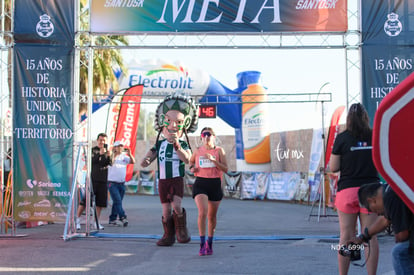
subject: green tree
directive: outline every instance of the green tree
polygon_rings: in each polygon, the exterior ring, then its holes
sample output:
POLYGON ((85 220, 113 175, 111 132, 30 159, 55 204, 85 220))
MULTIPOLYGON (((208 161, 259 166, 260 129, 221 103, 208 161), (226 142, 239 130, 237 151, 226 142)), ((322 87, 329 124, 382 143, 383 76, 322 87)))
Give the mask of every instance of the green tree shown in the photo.
MULTIPOLYGON (((93 51, 93 87, 91 87, 94 98, 99 98, 99 96, 107 96, 111 87, 116 93, 119 89, 119 84, 114 73, 114 68, 119 68, 126 74, 127 70, 124 64, 122 56, 120 52, 119 46, 127 46, 129 43, 126 37, 119 35, 103 35, 94 37, 93 45, 91 40, 92 38, 89 33, 90 28, 89 23, 90 11, 88 6, 89 2, 88 0, 80 0, 80 25, 79 23, 80 34, 78 40, 80 48, 80 65, 79 78, 80 76, 79 90, 82 97, 87 94, 88 88, 88 79, 89 57, 90 52, 88 50, 89 46, 98 46, 93 51)), ((87 104, 85 103, 81 103, 79 109, 80 113, 82 114, 86 112, 87 104)))

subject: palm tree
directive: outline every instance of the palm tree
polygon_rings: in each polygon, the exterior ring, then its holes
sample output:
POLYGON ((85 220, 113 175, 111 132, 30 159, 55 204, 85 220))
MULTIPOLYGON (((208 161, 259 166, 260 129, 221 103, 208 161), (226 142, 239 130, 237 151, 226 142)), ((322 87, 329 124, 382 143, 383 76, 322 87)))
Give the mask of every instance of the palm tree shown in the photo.
MULTIPOLYGON (((104 96, 108 94, 111 87, 116 92, 119 88, 119 84, 113 70, 114 66, 119 67, 124 72, 128 71, 124 65, 120 50, 115 47, 128 45, 128 41, 126 37, 119 35, 103 35, 95 38, 94 43, 97 47, 104 46, 106 47, 94 49, 93 66, 93 82, 92 93, 94 96, 104 96)), ((89 29, 89 14, 88 0, 80 0, 80 22, 79 26, 80 30, 79 43, 81 48, 90 45, 91 39, 87 32, 89 29)), ((88 55, 90 53, 86 50, 80 50, 80 61, 81 65, 79 74, 80 78, 80 91, 81 97, 87 94, 88 88, 88 55)), ((86 113, 87 103, 81 103, 79 107, 79 114, 86 113)))
MULTIPOLYGON (((127 72, 119 49, 98 49, 94 51, 93 68, 93 85, 92 89, 93 95, 100 94, 106 94, 109 90, 111 88, 116 91, 118 90, 118 83, 115 75, 113 71, 113 66, 118 66, 123 72, 127 72)), ((89 0, 80 0, 80 7, 79 15, 80 20, 79 25, 81 33, 79 40, 80 47, 89 46, 90 40, 90 36, 86 33, 89 29, 89 0)), ((0 19, 1 24, 4 24, 4 32, 3 37, 6 45, 11 45, 12 41, 12 0, 3 0, 5 9, 3 15, 0 19)), ((87 50, 80 50, 80 56, 81 64, 79 73, 80 77, 80 91, 81 95, 86 95, 88 90, 88 54, 87 50)), ((95 45, 100 46, 116 46, 129 45, 126 37, 118 35, 113 35, 111 36, 101 36, 96 38, 95 45)), ((8 57, 9 70, 8 77, 9 90, 12 86, 11 79, 11 69, 12 59, 11 48, 10 46, 8 57)), ((81 113, 86 111, 87 104, 82 103, 79 108, 81 113)), ((9 104, 11 107, 11 100, 9 100, 9 104)))

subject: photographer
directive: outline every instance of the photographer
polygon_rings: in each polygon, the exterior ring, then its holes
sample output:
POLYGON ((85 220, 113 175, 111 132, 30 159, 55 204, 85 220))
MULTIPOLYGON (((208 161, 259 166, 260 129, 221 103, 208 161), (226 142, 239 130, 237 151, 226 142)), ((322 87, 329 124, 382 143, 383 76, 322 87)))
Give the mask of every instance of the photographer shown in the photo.
MULTIPOLYGON (((111 162, 110 156, 107 147, 107 135, 104 133, 99 133, 97 139, 97 144, 94 148, 93 146, 91 154, 92 158, 91 176, 92 184, 91 201, 95 198, 96 214, 96 218, 99 222, 102 209, 107 207, 107 195, 108 191, 107 184, 108 166, 111 162)), ((86 196, 80 202, 78 207, 76 220, 75 221, 77 230, 81 230, 81 223, 80 218, 86 207, 86 196)), ((104 227, 98 222, 98 229, 103 231, 104 227)), ((92 224, 96 227, 96 223, 92 224)))
MULTIPOLYGON (((346 130, 340 133, 335 139, 330 160, 329 167, 332 172, 338 172, 340 176, 338 182, 335 203, 339 217, 340 237, 339 244, 342 248, 346 241, 356 235, 356 228, 358 218, 362 228, 369 226, 375 222, 378 217, 375 213, 370 213, 366 208, 360 207, 358 199, 358 192, 359 188, 372 182, 379 182, 379 177, 372 159, 371 141, 372 137, 372 130, 369 125, 369 117, 367 112, 363 105, 359 103, 355 103, 350 106, 347 117, 346 124, 346 130)), ((364 255, 370 255, 366 262, 367 274, 372 275, 376 274, 379 252, 378 242, 375 236, 370 243, 369 251, 364 255)), ((350 258, 338 253, 338 266, 340 275, 348 274, 350 263, 350 258)))
POLYGON ((109 217, 109 225, 118 225, 117 220, 118 216, 121 224, 125 227, 129 224, 122 204, 125 193, 125 182, 127 170, 127 164, 135 164, 135 159, 131 153, 129 148, 124 149, 124 145, 122 141, 115 141, 113 145, 111 160, 112 160, 111 164, 108 168, 108 187, 109 191, 112 201, 112 206, 111 213, 109 217))
POLYGON ((358 197, 361 205, 381 216, 374 224, 364 229, 363 233, 349 242, 359 244, 363 242, 368 243, 371 237, 385 230, 388 225, 392 224, 396 244, 392 250, 392 259, 394 270, 397 275, 404 274, 413 274, 414 268, 414 214, 410 210, 392 189, 390 186, 378 183, 372 183, 361 187, 358 193, 358 197))

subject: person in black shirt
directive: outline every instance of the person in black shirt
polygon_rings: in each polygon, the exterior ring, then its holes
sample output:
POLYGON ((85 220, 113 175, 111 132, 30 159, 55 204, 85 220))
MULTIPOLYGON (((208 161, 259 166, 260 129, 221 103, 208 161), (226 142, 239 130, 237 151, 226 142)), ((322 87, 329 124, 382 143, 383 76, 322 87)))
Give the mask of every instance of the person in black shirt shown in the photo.
POLYGON ((397 275, 404 274, 413 274, 414 270, 414 214, 393 190, 390 186, 378 183, 373 183, 361 187, 358 193, 359 200, 362 205, 371 211, 381 215, 379 219, 372 225, 364 229, 362 234, 350 241, 359 244, 363 242, 369 242, 371 237, 383 231, 391 224, 395 237, 396 244, 392 250, 392 259, 394 270, 397 275))
MULTIPOLYGON (((107 208, 108 193, 107 180, 108 170, 108 166, 111 162, 111 158, 107 149, 107 135, 104 133, 100 133, 97 138, 97 146, 92 148, 92 158, 91 177, 93 192, 95 199, 96 212, 97 220, 99 221, 100 216, 102 208, 107 208)), ((80 221, 80 217, 85 209, 86 205, 86 196, 80 203, 77 212, 76 225, 76 229, 79 230, 81 229, 80 221)), ((99 222, 98 229, 103 230, 104 228, 99 222)))
MULTIPOLYGON (((370 225, 379 217, 374 213, 369 213, 367 209, 360 207, 357 194, 360 187, 366 184, 374 182, 379 182, 379 177, 376 169, 373 163, 371 145, 372 131, 369 125, 369 119, 368 114, 365 109, 360 103, 352 104, 348 112, 346 124, 346 130, 338 135, 335 140, 329 165, 331 171, 340 173, 337 192, 335 201, 335 205, 338 211, 340 230, 340 240, 339 247, 343 247, 346 241, 357 235, 355 231, 358 217, 363 228, 370 225)), ((370 257, 367 260, 367 274, 376 274, 379 252, 377 239, 373 237, 369 250, 370 257)), ((347 274, 349 269, 350 259, 338 253, 339 274, 347 274)))

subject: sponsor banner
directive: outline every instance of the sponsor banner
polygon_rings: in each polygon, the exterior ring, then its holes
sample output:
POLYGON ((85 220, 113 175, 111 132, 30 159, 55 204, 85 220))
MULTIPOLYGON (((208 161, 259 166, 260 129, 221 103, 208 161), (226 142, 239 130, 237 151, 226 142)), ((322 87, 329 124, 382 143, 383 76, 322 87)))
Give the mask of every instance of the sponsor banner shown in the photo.
MULTIPOLYGON (((143 97, 152 98, 163 98, 168 95, 178 92, 192 96, 196 96, 200 97, 199 103, 208 104, 236 102, 240 101, 238 97, 229 95, 241 94, 238 90, 234 91, 226 87, 203 70, 196 68, 192 68, 185 66, 179 62, 172 63, 161 60, 133 60, 128 66, 128 74, 121 74, 119 82, 121 88, 128 88, 135 85, 143 85, 143 97)), ((241 128, 241 108, 240 104, 217 104, 217 115, 232 127, 237 128, 241 128)))
POLYGON ((240 198, 243 199, 254 199, 256 195, 256 189, 257 185, 256 178, 256 173, 254 172, 242 172, 241 181, 241 193, 240 198))
POLYGON ((395 87, 414 71, 414 45, 410 46, 381 46, 362 46, 362 102, 369 114, 371 125, 373 124, 375 114, 380 103, 386 95, 390 93, 395 87))
POLYGON ((362 58, 362 101, 369 114, 371 125, 373 122, 374 116, 379 104, 383 98, 413 71, 414 50, 414 29, 410 27, 411 23, 411 15, 414 11, 414 6, 403 0, 388 1, 382 0, 363 0, 361 4, 362 58))
POLYGON ((309 166, 308 175, 308 179, 309 185, 313 185, 316 178, 316 174, 320 165, 319 165, 321 160, 324 143, 323 142, 322 135, 323 133, 322 128, 316 129, 317 128, 313 129, 313 134, 311 147, 310 154, 309 166))
POLYGON ((329 164, 330 158, 332 152, 333 146, 335 139, 339 132, 339 122, 342 115, 345 109, 345 106, 339 106, 334 112, 332 116, 330 125, 328 131, 328 135, 326 148, 325 157, 325 169, 327 169, 329 164))
POLYGON ((127 193, 131 193, 133 194, 138 192, 139 180, 138 175, 139 177, 138 172, 134 172, 132 176, 130 181, 125 182, 126 192, 127 193))
POLYGON ((342 115, 345 109, 345 106, 340 106, 336 108, 332 116, 330 125, 328 129, 328 135, 325 154, 325 164, 324 162, 325 168, 324 180, 325 188, 325 201, 327 206, 334 207, 334 202, 336 194, 336 182, 338 178, 336 174, 326 173, 328 171, 329 163, 332 152, 334 142, 339 132, 340 128, 339 122, 342 115))
POLYGON ((131 0, 113 1, 92 0, 91 11, 91 31, 97 33, 160 32, 243 32, 252 33, 275 32, 345 32, 347 28, 347 0, 312 1, 308 0, 230 0, 212 1, 192 0, 185 1, 173 0, 131 0))
POLYGON ((75 12, 74 5, 74 0, 15 0, 14 23, 14 39, 16 43, 34 43, 52 45, 63 45, 70 46, 74 45, 74 16, 75 12))
POLYGON ((237 172, 231 171, 233 172, 228 172, 224 174, 224 179, 225 185, 224 183, 223 193, 225 197, 235 198, 240 199, 241 193, 241 172, 237 172))
MULTIPOLYGON (((321 183, 321 173, 318 172, 312 175, 312 180, 308 180, 309 186, 309 191, 310 189, 309 196, 309 201, 313 202, 321 198, 322 193, 321 188, 322 188, 321 183)), ((311 175, 308 175, 308 179, 309 177, 311 175)))
POLYGON ((14 174, 14 218, 18 221, 64 221, 66 216, 68 202, 70 198, 70 187, 72 179, 73 107, 73 76, 74 48, 61 46, 47 47, 40 45, 30 45, 16 44, 14 48, 14 71, 13 122, 14 130, 13 141, 14 147, 13 170, 19 172, 14 174))
POLYGON ((139 85, 143 85, 143 96, 158 97, 162 98, 175 92, 180 91, 185 94, 196 96, 201 96, 205 94, 210 84, 210 77, 206 72, 196 68, 190 68, 178 62, 173 63, 160 60, 133 60, 128 66, 128 75, 121 75, 119 82, 121 88, 128 88, 132 86, 139 85))
POLYGON ((309 169, 311 149, 311 143, 314 130, 312 129, 301 129, 301 130, 273 133, 271 135, 271 171, 298 172, 296 171, 308 173, 309 169))
POLYGON ((268 190, 268 182, 269 173, 256 173, 256 179, 257 183, 255 193, 255 199, 258 199, 263 200, 265 197, 268 190))
POLYGON ((300 186, 301 182, 301 176, 300 172, 284 172, 280 173, 269 173, 269 179, 267 195, 267 199, 282 200, 293 200, 300 186))
MULTIPOLYGON (((140 108, 140 104, 142 96, 143 87, 142 85, 138 85, 130 88, 126 91, 122 97, 121 106, 117 123, 117 127, 115 137, 115 141, 121 141, 125 148, 129 149, 132 156, 135 156, 136 140, 139 118, 140 108)), ((130 163, 127 167, 126 181, 129 181, 132 177, 133 169, 134 165, 130 163)))
POLYGON ((157 194, 156 185, 155 171, 139 171, 139 186, 138 193, 141 194, 153 195, 157 194))
POLYGON ((306 179, 307 174, 305 173, 300 173, 301 177, 301 178, 297 187, 295 195, 295 200, 302 201, 309 201, 309 195, 310 187, 307 180, 306 179))
POLYGON ((406 45, 414 45, 414 29, 410 27, 414 10, 414 6, 409 1, 399 0, 390 1, 388 0, 365 0, 361 2, 361 10, 362 44, 364 46, 379 45, 397 45, 401 46, 406 45))

